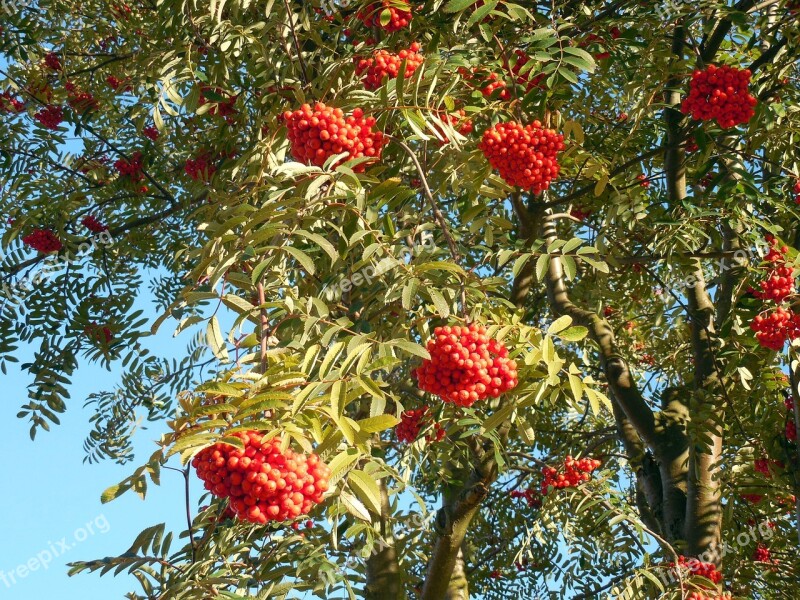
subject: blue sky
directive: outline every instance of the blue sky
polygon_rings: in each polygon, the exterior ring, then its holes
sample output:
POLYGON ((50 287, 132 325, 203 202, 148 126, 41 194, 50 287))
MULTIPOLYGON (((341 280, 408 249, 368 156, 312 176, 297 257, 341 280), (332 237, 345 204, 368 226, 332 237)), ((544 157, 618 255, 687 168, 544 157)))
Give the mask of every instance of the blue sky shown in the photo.
MULTIPOLYGON (((0 600, 26 600, 57 595, 62 600, 111 599, 123 597, 124 593, 137 589, 135 580, 125 575, 100 577, 94 574, 82 574, 72 578, 67 576, 65 563, 122 554, 143 528, 165 521, 176 532, 185 528, 183 477, 178 473, 164 470, 161 487, 150 486, 146 503, 134 494, 127 494, 109 504, 101 505, 100 494, 104 489, 128 476, 139 464, 136 460, 125 467, 109 462, 91 465, 83 463, 84 454, 82 443, 89 429, 90 409, 83 409, 83 401, 90 393, 111 388, 120 374, 89 365, 82 366, 75 376, 71 390, 72 400, 60 426, 53 427, 50 432, 40 432, 34 442, 29 439, 29 423, 16 417, 17 410, 26 400, 27 376, 12 365, 7 375, 0 376, 0 380, 6 392, 0 405, 0 436, 6 456, 0 504, 0 600), (49 556, 54 556, 45 569, 49 556)), ((173 339, 166 325, 164 331, 150 341, 149 347, 166 355, 182 355, 186 338, 173 339)), ((137 433, 137 459, 143 463, 153 448, 152 441, 158 438, 160 430, 148 429, 137 433)), ((193 479, 195 496, 199 491, 199 484, 193 479)))

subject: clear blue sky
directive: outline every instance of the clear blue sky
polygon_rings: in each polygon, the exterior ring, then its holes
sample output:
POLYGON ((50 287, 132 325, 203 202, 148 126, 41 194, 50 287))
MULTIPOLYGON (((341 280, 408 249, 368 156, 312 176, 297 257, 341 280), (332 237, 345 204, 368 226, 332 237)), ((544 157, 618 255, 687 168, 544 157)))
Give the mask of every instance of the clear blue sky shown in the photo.
MULTIPOLYGON (((0 504, 0 600, 26 600, 55 596, 62 600, 112 600, 138 588, 135 580, 127 575, 100 577, 94 574, 82 574, 72 578, 67 577, 66 563, 122 554, 143 528, 165 521, 176 532, 185 528, 183 479, 179 473, 164 470, 161 487, 150 486, 146 503, 132 492, 107 505, 100 504, 100 494, 105 488, 124 479, 149 455, 161 431, 152 429, 141 431, 137 436, 137 460, 125 466, 109 462, 91 465, 83 463, 83 441, 89 429, 90 409, 83 409, 83 401, 90 393, 112 387, 119 374, 88 365, 77 371, 71 391, 72 400, 60 426, 39 434, 33 443, 29 437, 29 423, 15 417, 18 409, 26 400, 26 387, 30 379, 12 366, 7 375, 0 375, 0 381, 6 391, 0 404, 0 436, 5 456, 0 504), (26 573, 28 561, 37 570, 26 573), (45 570, 43 563, 48 561, 48 555, 54 556, 45 570)), ((173 339, 167 325, 164 331, 146 345, 164 355, 182 355, 187 338, 173 339)), ((201 486, 193 479, 195 497, 201 486)))

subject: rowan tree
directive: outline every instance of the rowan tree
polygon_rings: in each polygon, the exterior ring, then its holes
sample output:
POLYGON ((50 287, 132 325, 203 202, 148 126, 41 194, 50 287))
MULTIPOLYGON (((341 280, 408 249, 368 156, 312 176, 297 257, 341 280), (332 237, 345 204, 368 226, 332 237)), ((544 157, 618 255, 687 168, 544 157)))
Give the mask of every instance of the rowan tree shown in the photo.
POLYGON ((140 586, 130 599, 346 597, 371 599, 564 598, 795 598, 798 579, 800 472, 797 341, 800 331, 795 278, 799 245, 798 5, 790 1, 639 2, 634 0, 519 3, 488 0, 305 2, 250 0, 33 1, 4 17, 0 42, 0 179, 4 212, 0 369, 21 368, 30 375, 29 397, 19 414, 35 434, 54 425, 71 403, 69 383, 88 362, 122 370, 119 386, 87 399, 96 410, 85 440, 87 460, 139 465, 128 478, 102 492, 104 501, 154 485, 177 469, 188 483, 186 530, 172 533, 162 524, 147 529, 119 556, 75 563, 71 572, 129 573, 140 586), (182 361, 148 354, 144 338, 165 328, 187 341, 182 361), (168 428, 151 457, 137 455, 130 436, 142 417, 168 428), (34 348, 33 361, 13 367, 22 346, 34 348), (199 506, 188 491, 190 482, 206 484, 199 506), (152 301, 159 317, 139 307, 152 301))

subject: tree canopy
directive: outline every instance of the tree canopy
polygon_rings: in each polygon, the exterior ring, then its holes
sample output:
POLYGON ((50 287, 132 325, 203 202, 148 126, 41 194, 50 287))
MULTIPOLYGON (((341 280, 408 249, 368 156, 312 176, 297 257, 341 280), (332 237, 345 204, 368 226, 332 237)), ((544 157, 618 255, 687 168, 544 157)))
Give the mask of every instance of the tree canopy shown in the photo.
POLYGON ((800 449, 797 444, 800 317, 795 279, 800 249, 800 108, 800 4, 785 0, 503 2, 498 0, 359 1, 225 0, 33 1, 0 4, 0 206, 3 210, 0 369, 21 368, 31 379, 19 416, 34 438, 76 404, 69 385, 90 362, 121 370, 119 385, 85 400, 96 410, 83 441, 88 462, 111 460, 130 467, 131 476, 101 492, 104 502, 157 485, 168 468, 206 485, 200 506, 188 503, 185 531, 154 525, 116 556, 72 564, 72 572, 129 573, 135 599, 350 597, 371 600, 501 598, 796 598, 800 574, 800 449), (167 429, 150 457, 131 442, 141 418, 167 429), (169 360, 145 349, 147 336, 173 329, 182 359, 169 360), (18 365, 21 348, 33 348, 34 360, 18 365))

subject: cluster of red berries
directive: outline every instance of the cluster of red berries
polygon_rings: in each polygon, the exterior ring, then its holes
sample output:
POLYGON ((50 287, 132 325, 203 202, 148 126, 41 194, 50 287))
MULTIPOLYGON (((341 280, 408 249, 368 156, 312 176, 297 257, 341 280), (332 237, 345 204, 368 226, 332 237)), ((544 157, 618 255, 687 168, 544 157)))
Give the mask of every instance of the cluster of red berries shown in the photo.
POLYGON ((133 90, 133 88, 130 84, 128 79, 121 80, 113 75, 108 75, 106 78, 106 84, 116 92, 121 91, 125 92, 129 92, 133 90))
POLYGON ((750 70, 741 70, 725 65, 718 67, 711 65, 706 70, 694 72, 691 79, 689 95, 682 103, 681 110, 684 114, 691 114, 692 118, 703 121, 716 120, 720 127, 727 129, 742 123, 748 123, 755 113, 754 108, 758 100, 748 92, 751 74, 750 70))
POLYGON ((797 429, 795 421, 793 419, 789 419, 785 427, 785 436, 788 441, 793 442, 797 442, 797 429))
POLYGON ((136 151, 131 155, 130 159, 120 158, 114 162, 114 167, 118 172, 122 176, 128 177, 132 182, 139 182, 145 179, 145 176, 143 170, 143 157, 140 151, 136 151))
POLYGON ((787 297, 795 293, 793 268, 787 265, 786 258, 788 246, 778 246, 778 242, 773 236, 767 236, 766 239, 771 247, 764 260, 768 265, 769 272, 766 279, 760 283, 761 291, 752 290, 751 294, 757 298, 764 300, 769 300, 779 303, 783 302, 787 297))
POLYGON ((793 187, 793 192, 795 195, 795 202, 796 204, 800 204, 800 179, 798 179, 795 183, 793 187))
POLYGON ((706 593, 700 592, 695 591, 686 596, 686 600, 732 600, 731 594, 726 592, 720 594, 710 595, 706 593))
POLYGON ((92 340, 102 344, 107 345, 113 340, 113 334, 108 326, 101 326, 94 322, 93 322, 84 327, 84 333, 92 340))
MULTIPOLYGON (((329 107, 322 103, 318 103, 312 108, 308 103, 293 112, 287 111, 282 115, 287 128, 293 156, 299 161, 322 166, 329 157, 346 152, 349 159, 364 157, 379 158, 384 141, 382 132, 373 130, 376 122, 373 117, 364 117, 363 110, 357 107, 349 117, 345 117, 341 109, 329 107)), ((356 166, 355 171, 363 171, 365 167, 363 163, 356 166)))
POLYGON ((259 432, 251 431, 246 433, 238 432, 231 435, 240 439, 244 445, 244 450, 220 443, 204 449, 194 458, 192 463, 206 488, 216 496, 229 498, 231 508, 238 518, 261 524, 271 521, 285 521, 308 513, 313 506, 321 502, 324 494, 328 489, 329 468, 315 454, 307 455, 297 454, 289 449, 282 451, 280 441, 276 438, 266 440, 259 432))
POLYGON ((234 107, 237 97, 219 88, 213 88, 209 86, 203 86, 200 91, 200 96, 198 102, 198 106, 203 106, 207 104, 212 104, 207 114, 223 118, 230 124, 234 123, 233 116, 239 113, 234 107))
POLYGON ((411 372, 421 389, 436 395, 444 401, 463 406, 470 406, 476 402, 491 397, 497 397, 504 392, 513 389, 518 384, 517 365, 508 355, 508 350, 501 342, 489 338, 485 327, 474 323, 469 326, 447 326, 434 328, 434 336, 426 345, 431 357, 411 372))
MULTIPOLYGON (((460 109, 452 114, 445 113, 439 115, 440 120, 451 126, 460 134, 464 136, 469 135, 474 129, 474 125, 471 119, 466 119, 466 112, 464 109, 460 109)), ((440 142, 443 145, 448 144, 450 141, 446 133, 438 127, 434 126, 441 136, 442 138, 440 142)))
POLYGON ((108 231, 108 227, 100 222, 95 216, 91 215, 87 215, 81 220, 81 224, 88 229, 93 233, 100 233, 108 231))
POLYGON ((543 128, 538 120, 525 126, 517 122, 499 123, 486 131, 479 146, 491 165, 509 185, 532 190, 532 194, 538 194, 549 188, 550 182, 558 176, 560 168, 557 158, 558 152, 564 149, 563 136, 552 130, 543 128))
POLYGON ((155 141, 159 138, 160 134, 157 128, 153 126, 147 126, 143 128, 142 132, 144 136, 153 141, 155 141))
POLYGON ((40 252, 47 253, 59 251, 63 248, 63 244, 53 231, 45 229, 37 229, 22 238, 23 243, 40 252))
MULTIPOLYGON (((680 555, 678 558, 678 566, 687 569, 694 575, 702 577, 709 580, 715 584, 720 584, 723 578, 721 571, 720 573, 714 564, 709 562, 703 562, 694 558, 690 558, 680 555)), ((670 563, 670 566, 674 566, 674 563, 670 563)))
POLYGON ((204 152, 195 157, 187 159, 184 166, 184 170, 189 177, 194 180, 207 182, 212 178, 217 168, 209 152, 204 152))
POLYGON ((766 546, 762 544, 758 544, 754 552, 752 559, 757 562, 764 562, 768 563, 772 562, 770 550, 766 546))
POLYGON ((544 467, 542 470, 543 479, 541 485, 541 494, 546 495, 551 487, 557 489, 576 487, 582 483, 591 480, 591 473, 601 466, 601 462, 596 459, 587 458, 575 459, 571 456, 566 456, 562 471, 552 467, 544 467))
POLYGON ((761 346, 778 352, 782 351, 786 342, 800 337, 800 314, 778 307, 766 316, 760 314, 755 316, 750 325, 751 329, 756 333, 756 338, 761 346))
POLYGON ((639 174, 637 177, 640 186, 646 189, 650 187, 651 186, 651 182, 650 181, 645 174, 639 174))
POLYGON ((510 70, 517 83, 525 88, 525 93, 529 92, 536 87, 543 88, 541 83, 544 77, 544 73, 540 73, 531 77, 533 68, 523 69, 531 60, 527 53, 520 49, 515 49, 514 54, 516 59, 513 67, 509 67, 508 63, 504 66, 510 70))
POLYGON ((8 90, 0 94, 0 113, 19 113, 24 111, 25 107, 24 103, 12 94, 10 90, 8 90))
POLYGON ((59 57, 55 52, 50 52, 45 55, 44 60, 45 65, 50 69, 54 71, 62 71, 62 65, 59 57))
POLYGON ((759 458, 754 460, 754 470, 768 477, 772 476, 771 470, 776 468, 781 469, 785 466, 782 461, 765 458, 759 458))
POLYGON ((45 128, 53 130, 57 129, 63 120, 63 110, 60 106, 52 105, 48 105, 41 109, 34 115, 34 119, 40 123, 45 128))
POLYGON ((380 2, 373 2, 364 8, 358 11, 356 16, 366 27, 380 27, 386 31, 393 32, 403 29, 409 26, 412 19, 411 6, 406 2, 402 0, 383 0, 380 2), (388 14, 388 20, 385 25, 381 25, 382 17, 384 14, 388 14))
POLYGON ((751 504, 759 504, 763 499, 763 495, 751 493, 745 494, 740 494, 740 497, 747 502, 751 504))
POLYGON ((66 82, 65 87, 68 93, 68 97, 67 102, 76 112, 81 113, 97 109, 99 105, 97 101, 91 93, 78 89, 75 84, 71 82, 66 82))
POLYGON ((406 61, 404 78, 410 78, 424 60, 423 56, 418 53, 420 46, 417 42, 413 42, 408 49, 395 54, 383 49, 375 51, 371 58, 356 58, 356 76, 364 75, 362 80, 367 90, 376 90, 381 86, 384 78, 393 79, 398 77, 403 61, 406 61))
POLYGON ((588 208, 580 207, 573 207, 570 211, 570 216, 579 221, 583 221, 592 215, 592 210, 588 208))
MULTIPOLYGON (((429 415, 429 408, 427 406, 416 409, 405 410, 401 415, 401 422, 395 427, 395 434, 399 442, 408 443, 413 443, 418 439, 420 431, 428 425, 429 415)), ((433 432, 427 435, 425 439, 429 442, 437 442, 442 440, 447 433, 439 423, 433 423, 433 432)))
POLYGON ((528 489, 524 490, 514 490, 510 492, 510 497, 513 499, 524 499, 529 507, 534 508, 539 508, 542 504, 538 490, 532 489, 528 489))

